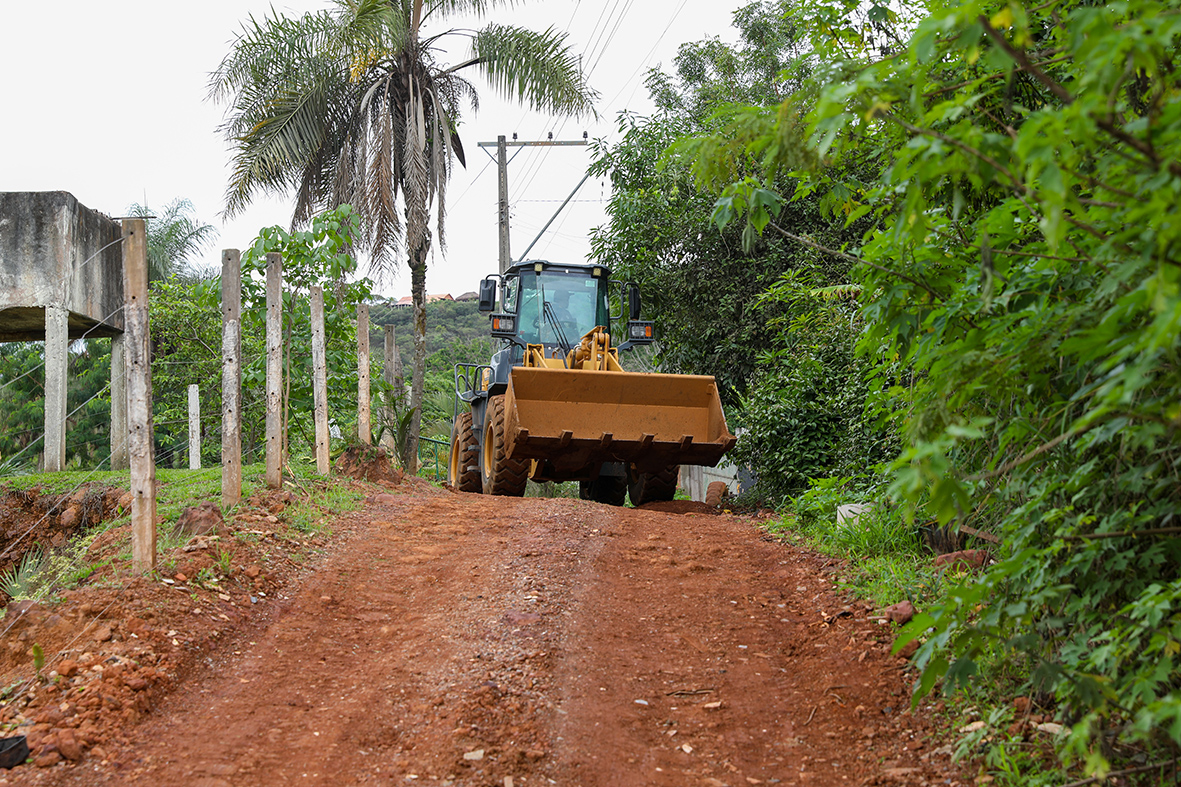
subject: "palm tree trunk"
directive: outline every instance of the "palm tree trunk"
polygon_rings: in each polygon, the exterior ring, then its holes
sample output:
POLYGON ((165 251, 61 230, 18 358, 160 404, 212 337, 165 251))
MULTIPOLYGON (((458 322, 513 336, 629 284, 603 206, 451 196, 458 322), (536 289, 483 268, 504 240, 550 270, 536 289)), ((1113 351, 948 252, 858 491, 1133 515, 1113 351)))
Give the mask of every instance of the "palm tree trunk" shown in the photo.
POLYGON ((424 243, 410 252, 410 264, 412 284, 413 315, 414 321, 413 344, 414 349, 410 401, 412 412, 411 421, 407 442, 408 471, 415 474, 418 469, 418 451, 425 372, 426 350, 426 318, 425 311, 426 297, 425 282, 428 245, 424 243))

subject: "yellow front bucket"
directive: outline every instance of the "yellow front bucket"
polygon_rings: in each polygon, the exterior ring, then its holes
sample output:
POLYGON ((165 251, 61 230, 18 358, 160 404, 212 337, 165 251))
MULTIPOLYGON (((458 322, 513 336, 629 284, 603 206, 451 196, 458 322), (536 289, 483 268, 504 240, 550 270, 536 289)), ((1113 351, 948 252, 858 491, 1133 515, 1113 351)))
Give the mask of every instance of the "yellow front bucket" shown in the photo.
POLYGON ((559 472, 571 472, 603 462, 629 462, 646 471, 682 464, 715 466, 735 442, 726 425, 714 377, 706 376, 517 367, 512 369, 505 401, 507 420, 506 444, 512 446, 512 456, 547 461, 559 472))

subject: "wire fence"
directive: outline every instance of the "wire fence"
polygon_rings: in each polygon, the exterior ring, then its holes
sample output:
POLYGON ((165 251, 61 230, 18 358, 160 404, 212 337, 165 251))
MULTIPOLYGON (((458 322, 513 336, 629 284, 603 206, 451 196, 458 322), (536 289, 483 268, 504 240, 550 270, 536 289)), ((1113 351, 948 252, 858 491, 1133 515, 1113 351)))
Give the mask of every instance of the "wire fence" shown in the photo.
POLYGON ((450 452, 450 445, 449 441, 426 437, 419 437, 418 456, 420 472, 430 472, 436 481, 446 478, 450 452))
MULTIPOLYGON (((82 499, 89 499, 88 485, 100 480, 106 485, 127 478, 126 474, 101 476, 114 457, 109 427, 105 435, 97 432, 93 423, 70 423, 82 413, 87 413, 80 421, 95 419, 94 404, 110 402, 112 387, 109 380, 66 414, 66 447, 69 465, 83 463, 91 467, 70 479, 68 487, 37 504, 42 513, 20 519, 24 524, 0 541, 0 580, 0 589, 7 591, 11 581, 19 580, 26 557, 31 563, 51 562, 51 569, 38 565, 42 578, 34 598, 49 598, 87 570, 91 561, 90 546, 114 527, 127 524, 126 512, 121 516, 82 517, 85 530, 81 537, 52 548, 47 538, 49 530, 66 531, 68 527, 59 527, 61 514, 82 499)), ((37 355, 18 348, 7 357, 20 358, 21 364, 9 364, 13 376, 0 377, 0 395, 12 398, 37 398, 37 387, 43 387, 47 352, 37 355)), ((154 456, 157 469, 170 465, 189 452, 188 419, 170 416, 183 406, 164 407, 165 417, 155 420, 154 456)), ((243 461, 261 460, 266 441, 260 430, 267 403, 263 396, 244 390, 240 406, 244 430, 243 461)), ((45 441, 45 431, 17 428, 7 431, 7 437, 30 441, 1 458, 0 475, 27 472, 45 441)), ((173 500, 207 484, 214 489, 220 477, 220 465, 191 472, 166 484, 173 500)), ((439 479, 444 477, 448 443, 424 437, 419 442, 419 459, 425 473, 439 479)), ((220 408, 220 389, 212 392, 210 413, 198 419, 202 445, 220 441, 223 431, 220 408)), ((75 371, 93 377, 94 366, 76 363, 84 354, 77 342, 87 340, 125 308, 122 304, 72 342, 68 363, 72 378, 75 371)), ((153 366, 177 370, 194 366, 193 374, 207 373, 209 361, 175 360, 166 351, 151 361, 153 366)), ((24 613, 4 621, 0 638, 12 630, 24 613)), ((119 237, 81 263, 87 265, 123 239, 119 237)), ((126 588, 127 577, 115 583, 117 597, 126 588)), ((293 424, 301 423, 299 413, 290 417, 293 424)), ((155 410, 161 412, 161 399, 157 397, 155 410)), ((212 361, 220 369, 219 352, 212 361)), ((207 375, 196 383, 210 384, 207 375)), ((374 413, 382 412, 382 405, 373 406, 374 413)))

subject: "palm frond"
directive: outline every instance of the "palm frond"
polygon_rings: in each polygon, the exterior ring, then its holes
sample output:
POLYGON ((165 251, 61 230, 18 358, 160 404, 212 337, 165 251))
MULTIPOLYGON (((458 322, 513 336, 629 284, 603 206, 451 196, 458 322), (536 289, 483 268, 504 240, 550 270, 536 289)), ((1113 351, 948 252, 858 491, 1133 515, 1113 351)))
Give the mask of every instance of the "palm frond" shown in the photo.
POLYGON ((510 8, 521 4, 518 0, 434 0, 427 3, 428 8, 422 15, 424 21, 432 17, 444 18, 461 14, 469 14, 481 18, 497 8, 510 8))
POLYGON ((475 65, 486 77, 494 89, 506 96, 527 104, 537 110, 554 114, 581 116, 596 116, 593 105, 597 93, 585 85, 577 58, 565 44, 567 34, 550 28, 542 33, 515 26, 491 24, 477 32, 472 41, 473 60, 463 65, 475 65))
POLYGON ((808 294, 812 296, 826 301, 847 299, 854 300, 859 296, 862 290, 861 285, 854 283, 849 283, 809 289, 808 294))
POLYGON ((145 205, 134 204, 128 208, 128 215, 146 217, 147 251, 150 281, 163 280, 174 274, 187 272, 187 264, 216 238, 217 230, 214 226, 203 223, 193 217, 194 206, 188 199, 176 198, 157 211, 145 205))

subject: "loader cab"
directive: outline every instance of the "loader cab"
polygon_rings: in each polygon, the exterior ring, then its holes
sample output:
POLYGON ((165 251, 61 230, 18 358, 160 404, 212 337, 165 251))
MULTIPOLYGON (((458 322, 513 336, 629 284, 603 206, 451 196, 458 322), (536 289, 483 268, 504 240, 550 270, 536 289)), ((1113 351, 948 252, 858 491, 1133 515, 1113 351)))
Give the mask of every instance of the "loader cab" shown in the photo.
POLYGON ((512 266, 503 277, 502 313, 515 318, 510 330, 494 330, 492 334, 510 340, 502 352, 511 355, 513 364, 522 361, 525 344, 543 344, 548 354, 559 350, 564 355, 588 331, 595 326, 610 326, 609 289, 610 270, 602 266, 581 264, 559 264, 537 261, 526 261, 512 266))
POLYGON ((517 336, 523 343, 557 347, 561 344, 573 345, 585 333, 596 326, 609 324, 606 268, 562 266, 535 264, 518 271, 515 277, 506 278, 506 304, 518 317, 517 336))

